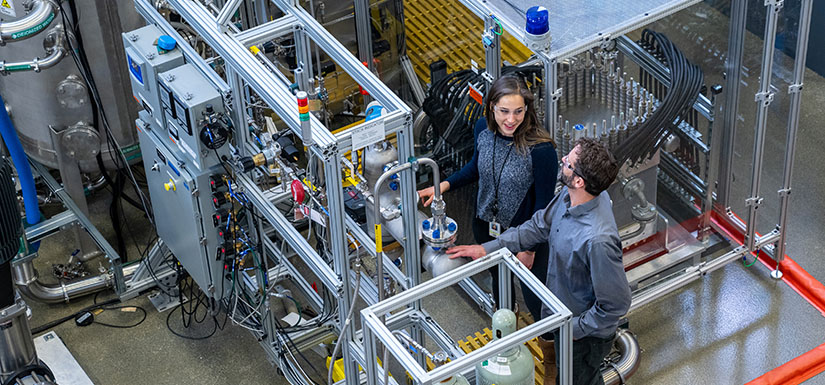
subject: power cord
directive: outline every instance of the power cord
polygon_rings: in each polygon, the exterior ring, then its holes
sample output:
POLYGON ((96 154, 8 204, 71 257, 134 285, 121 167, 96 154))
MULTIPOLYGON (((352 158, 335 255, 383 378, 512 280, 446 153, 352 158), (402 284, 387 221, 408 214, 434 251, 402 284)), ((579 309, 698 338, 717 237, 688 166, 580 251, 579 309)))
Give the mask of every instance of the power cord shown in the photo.
POLYGON ((103 326, 118 328, 133 328, 143 323, 147 316, 147 312, 142 307, 136 306, 121 306, 111 307, 107 306, 120 302, 120 298, 115 298, 104 302, 94 304, 72 314, 49 322, 43 325, 33 328, 32 329, 32 334, 35 335, 43 332, 49 329, 53 328, 70 320, 76 319, 86 313, 101 309, 106 310, 114 310, 128 308, 133 308, 143 313, 140 321, 130 325, 120 325, 97 322, 94 322, 103 326))

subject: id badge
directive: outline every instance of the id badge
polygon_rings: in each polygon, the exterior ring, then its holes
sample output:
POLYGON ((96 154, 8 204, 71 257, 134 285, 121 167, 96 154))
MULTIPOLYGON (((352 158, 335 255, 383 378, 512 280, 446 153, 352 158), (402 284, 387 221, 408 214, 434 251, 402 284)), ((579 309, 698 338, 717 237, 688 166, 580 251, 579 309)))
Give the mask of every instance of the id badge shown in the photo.
POLYGON ((501 226, 499 223, 492 221, 494 222, 489 222, 489 235, 494 238, 498 238, 501 234, 501 226))

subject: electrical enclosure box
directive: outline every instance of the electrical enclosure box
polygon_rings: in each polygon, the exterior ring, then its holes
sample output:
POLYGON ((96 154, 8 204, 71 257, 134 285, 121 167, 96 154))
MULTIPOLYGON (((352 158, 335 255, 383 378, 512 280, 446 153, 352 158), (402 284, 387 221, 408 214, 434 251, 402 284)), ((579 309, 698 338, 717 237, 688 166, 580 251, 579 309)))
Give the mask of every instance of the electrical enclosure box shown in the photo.
POLYGON ((184 64, 184 58, 179 48, 161 53, 157 47, 157 40, 164 33, 154 25, 148 25, 133 31, 123 33, 122 38, 126 54, 127 63, 129 68, 133 97, 138 101, 160 128, 165 126, 165 118, 160 106, 157 82, 157 74, 167 71, 184 64))
POLYGON ((141 149, 157 232, 159 236, 202 290, 210 297, 219 298, 231 287, 223 283, 224 256, 222 251, 223 239, 219 236, 220 224, 213 222, 213 215, 218 211, 213 203, 209 185, 209 177, 224 170, 218 166, 213 170, 202 171, 191 169, 178 157, 182 154, 176 148, 170 149, 162 138, 166 131, 151 122, 147 112, 141 111, 136 122, 138 128, 141 149))
POLYGON ((186 64, 159 75, 160 104, 166 119, 166 135, 160 139, 168 143, 170 147, 177 148, 184 154, 185 162, 200 170, 204 170, 220 163, 219 155, 228 155, 228 146, 224 145, 216 149, 210 149, 204 142, 210 139, 205 130, 210 118, 225 112, 221 95, 207 79, 192 64, 186 64))

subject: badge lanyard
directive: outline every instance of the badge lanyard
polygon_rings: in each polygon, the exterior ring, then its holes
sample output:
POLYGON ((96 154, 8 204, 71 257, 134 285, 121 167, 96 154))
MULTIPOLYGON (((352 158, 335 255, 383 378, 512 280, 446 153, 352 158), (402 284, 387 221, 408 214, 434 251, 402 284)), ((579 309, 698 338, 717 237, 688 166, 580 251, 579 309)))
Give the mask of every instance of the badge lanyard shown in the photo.
POLYGON ((494 142, 492 161, 494 192, 494 199, 492 211, 493 219, 489 224, 489 233, 491 237, 497 238, 501 233, 501 226, 498 222, 498 193, 502 175, 513 146, 509 146, 500 170, 499 171, 498 180, 496 180, 496 169, 495 165, 496 161, 496 151, 497 139, 494 134, 493 142, 494 142))

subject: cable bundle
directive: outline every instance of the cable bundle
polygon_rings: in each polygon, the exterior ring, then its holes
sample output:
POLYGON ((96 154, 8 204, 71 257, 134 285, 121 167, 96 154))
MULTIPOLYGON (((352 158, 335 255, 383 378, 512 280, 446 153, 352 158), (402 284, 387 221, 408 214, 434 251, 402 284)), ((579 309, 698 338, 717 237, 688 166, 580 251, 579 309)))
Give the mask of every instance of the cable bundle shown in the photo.
POLYGON ((113 194, 113 198, 109 208, 109 214, 114 228, 116 239, 116 248, 123 262, 127 261, 127 252, 123 230, 124 223, 128 227, 128 223, 124 220, 123 210, 120 201, 123 200, 140 210, 144 212, 150 223, 154 224, 151 207, 149 200, 142 191, 138 180, 129 165, 131 155, 128 159, 124 153, 125 149, 118 142, 109 124, 100 93, 97 87, 87 55, 79 25, 80 17, 77 7, 76 0, 70 0, 65 2, 69 7, 69 12, 65 9, 63 0, 57 2, 64 27, 63 34, 69 47, 69 51, 82 78, 87 86, 91 104, 93 119, 92 126, 104 137, 109 157, 116 169, 116 176, 110 176, 104 164, 101 150, 96 157, 98 167, 107 185, 111 187, 113 194), (138 200, 126 194, 125 188, 128 181, 131 186, 138 200))
POLYGON ((669 134, 679 132, 678 126, 690 113, 704 82, 702 70, 697 66, 689 62, 682 52, 663 34, 645 29, 642 35, 643 44, 654 48, 659 52, 653 56, 658 57, 669 70, 669 77, 670 85, 662 103, 648 119, 641 124, 626 140, 619 144, 613 153, 620 165, 629 160, 633 163, 641 162, 653 155, 660 147, 669 134))
POLYGON ((470 70, 460 70, 446 76, 434 84, 428 91, 427 95, 421 107, 429 117, 434 131, 432 136, 436 140, 445 140, 451 147, 462 142, 468 132, 472 137, 472 128, 483 113, 483 107, 476 102, 469 105, 464 104, 469 91, 468 85, 473 84, 481 93, 485 93, 487 85, 480 75, 470 70), (454 130, 446 136, 448 128, 454 119, 458 119, 454 130))

